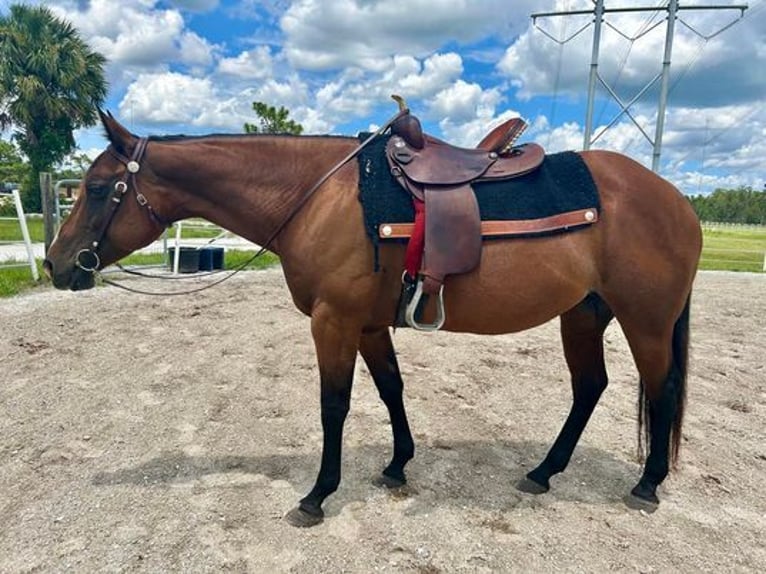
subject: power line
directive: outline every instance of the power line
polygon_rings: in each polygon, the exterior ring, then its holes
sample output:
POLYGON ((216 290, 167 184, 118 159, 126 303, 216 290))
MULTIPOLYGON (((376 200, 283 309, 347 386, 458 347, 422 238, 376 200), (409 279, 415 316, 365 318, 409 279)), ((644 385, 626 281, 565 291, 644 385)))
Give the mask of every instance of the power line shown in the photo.
MULTIPOLYGON (((637 40, 658 26, 661 22, 657 22, 652 26, 652 22, 661 11, 662 4, 667 4, 668 0, 661 0, 658 4, 656 10, 650 14, 644 22, 632 36, 628 37, 607 21, 604 22, 617 33, 624 38, 629 41, 628 48, 622 58, 616 74, 611 83, 614 87, 616 93, 617 87, 634 45, 637 40)), ((595 123, 600 123, 608 103, 604 100, 595 123)))
POLYGON ((594 9, 556 12, 540 12, 531 15, 534 25, 538 18, 592 14, 594 27, 592 54, 591 58, 583 149, 586 149, 624 114, 628 116, 643 135, 653 145, 652 170, 659 171, 666 108, 669 89, 669 76, 675 27, 679 12, 686 10, 740 10, 740 15, 738 19, 726 25, 710 37, 720 34, 744 17, 744 13, 748 8, 747 4, 736 5, 678 6, 678 0, 669 0, 668 5, 662 9, 656 6, 640 7, 605 8, 603 0, 594 0, 594 9), (614 13, 654 12, 660 9, 667 12, 666 38, 662 63, 662 71, 652 79, 627 103, 623 102, 616 92, 598 72, 601 32, 605 14, 614 13), (650 87, 660 80, 660 93, 654 140, 649 136, 630 111, 630 107, 637 102, 650 87), (592 140, 593 109, 597 81, 603 86, 620 107, 621 112, 592 140))

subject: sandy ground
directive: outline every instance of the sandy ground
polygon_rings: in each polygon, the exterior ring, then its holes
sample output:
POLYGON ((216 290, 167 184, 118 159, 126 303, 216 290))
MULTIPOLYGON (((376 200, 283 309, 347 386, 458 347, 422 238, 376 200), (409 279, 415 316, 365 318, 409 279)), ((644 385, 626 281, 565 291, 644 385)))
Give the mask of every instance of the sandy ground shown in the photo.
POLYGON ((282 517, 312 485, 318 466, 321 441, 317 373, 307 319, 294 310, 279 270, 245 273, 217 288, 194 296, 163 299, 132 295, 108 287, 78 294, 47 290, 0 302, 0 572, 495 572, 499 571, 766 572, 766 275, 702 273, 697 280, 692 316, 693 344, 682 470, 664 483, 660 509, 652 515, 627 509, 621 500, 641 474, 636 459, 636 374, 620 329, 614 324, 607 333, 606 353, 611 382, 566 472, 553 480, 551 492, 536 497, 518 492, 513 484, 543 456, 562 423, 571 401, 556 321, 521 334, 491 337, 397 331, 395 338, 406 383, 406 401, 418 447, 409 468, 409 486, 389 492, 371 484, 390 456, 390 433, 386 413, 360 360, 346 437, 341 489, 325 503, 327 521, 309 531, 290 527, 282 517))

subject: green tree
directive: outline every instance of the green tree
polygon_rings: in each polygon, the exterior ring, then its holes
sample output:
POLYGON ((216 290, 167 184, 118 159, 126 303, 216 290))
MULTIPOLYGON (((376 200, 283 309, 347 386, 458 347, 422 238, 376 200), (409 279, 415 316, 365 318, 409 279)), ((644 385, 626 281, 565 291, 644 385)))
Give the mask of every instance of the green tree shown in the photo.
POLYGON ((252 107, 259 119, 258 124, 244 123, 244 129, 246 133, 287 134, 300 135, 303 131, 303 126, 291 119, 288 119, 289 111, 283 105, 278 108, 262 102, 253 102, 252 107))
POLYGON ((71 24, 55 16, 46 6, 12 5, 8 14, 0 17, 0 129, 14 128, 14 141, 29 160, 31 170, 24 187, 24 201, 26 209, 38 212, 40 208, 39 172, 49 170, 75 149, 73 130, 97 123, 97 107, 102 104, 107 92, 107 86, 103 70, 105 58, 88 47, 71 24))
POLYGON ((754 224, 766 224, 766 190, 762 191, 755 190, 751 187, 742 186, 736 189, 717 189, 711 194, 705 196, 701 195, 690 197, 692 205, 700 219, 704 221, 709 221, 754 224))
POLYGON ((77 151, 70 155, 60 164, 53 170, 53 180, 68 179, 83 179, 85 173, 93 161, 84 153, 77 151))
POLYGON ((28 178, 29 167, 24 161, 16 146, 11 142, 0 140, 0 188, 2 188, 7 184, 19 184, 28 178))

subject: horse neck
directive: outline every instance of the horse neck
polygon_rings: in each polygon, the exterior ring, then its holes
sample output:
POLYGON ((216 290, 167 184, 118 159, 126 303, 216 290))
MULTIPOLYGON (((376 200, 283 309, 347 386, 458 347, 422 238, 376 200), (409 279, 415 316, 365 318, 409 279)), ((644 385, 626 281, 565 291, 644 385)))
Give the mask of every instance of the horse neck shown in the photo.
POLYGON ((254 242, 263 245, 294 210, 305 195, 354 145, 350 138, 275 136, 243 136, 198 138, 173 142, 157 142, 157 153, 151 155, 157 158, 157 171, 174 195, 169 202, 174 205, 173 219, 201 217, 254 242))

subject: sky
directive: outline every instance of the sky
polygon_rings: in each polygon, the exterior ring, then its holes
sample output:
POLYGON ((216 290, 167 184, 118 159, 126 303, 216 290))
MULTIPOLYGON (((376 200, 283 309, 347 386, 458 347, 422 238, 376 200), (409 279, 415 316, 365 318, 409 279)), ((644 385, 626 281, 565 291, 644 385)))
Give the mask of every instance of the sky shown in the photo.
MULTIPOLYGON (((531 13, 594 8, 590 0, 49 0, 25 0, 29 3, 42 3, 74 24, 91 47, 108 58, 106 72, 110 87, 105 107, 138 135, 225 133, 243 132, 243 123, 256 121, 251 102, 260 101, 290 109, 290 117, 304 125, 305 133, 354 135, 383 124, 397 110, 390 94, 401 94, 429 132, 458 145, 474 146, 491 127, 512 116, 523 116, 531 126, 519 141, 537 141, 550 152, 582 149, 593 32, 592 15, 531 19, 531 13)), ((682 10, 676 23, 660 173, 688 194, 708 193, 717 188, 748 186, 762 190, 766 179, 766 0, 751 0, 742 18, 740 10, 682 10)), ((606 0, 606 8, 649 7, 645 12, 607 14, 602 31, 598 72, 624 103, 633 100, 662 70, 668 1, 651 0, 606 0)), ((603 87, 598 88, 594 109, 594 148, 613 149, 651 166, 660 86, 656 80, 628 110, 650 139, 646 138, 603 87)), ((94 157, 106 144, 101 128, 93 127, 75 133, 79 148, 94 157)), ((729 0, 683 1, 682 6, 739 5, 729 0)), ((0 12, 6 13, 11 0, 0 0, 0 12)))

